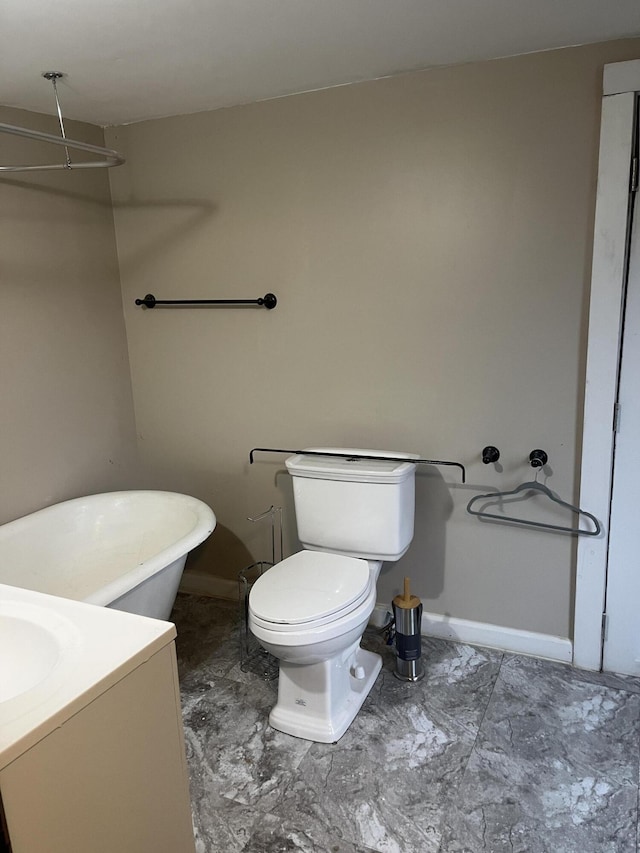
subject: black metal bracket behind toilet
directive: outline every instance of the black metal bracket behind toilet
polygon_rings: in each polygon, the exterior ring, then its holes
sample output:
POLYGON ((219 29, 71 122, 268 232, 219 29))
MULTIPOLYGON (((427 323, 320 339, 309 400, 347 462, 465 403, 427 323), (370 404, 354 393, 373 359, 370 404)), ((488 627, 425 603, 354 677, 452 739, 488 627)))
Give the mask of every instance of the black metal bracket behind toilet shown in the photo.
POLYGON ((249 454, 249 460, 250 464, 254 464, 254 454, 258 452, 273 453, 296 454, 311 456, 329 457, 342 458, 350 460, 368 460, 406 462, 416 464, 427 464, 439 466, 454 466, 460 468, 461 472, 461 479, 462 483, 466 483, 466 471, 464 466, 458 462, 406 457, 362 454, 344 453, 330 451, 294 450, 258 447, 251 450, 249 454))

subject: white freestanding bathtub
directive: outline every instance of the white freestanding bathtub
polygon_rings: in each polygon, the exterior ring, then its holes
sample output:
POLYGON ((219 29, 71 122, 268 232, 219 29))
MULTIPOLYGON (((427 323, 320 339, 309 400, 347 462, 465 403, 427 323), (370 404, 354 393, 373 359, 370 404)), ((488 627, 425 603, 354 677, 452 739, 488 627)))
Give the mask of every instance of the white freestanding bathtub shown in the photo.
POLYGON ((171 612, 188 552, 207 538, 215 528, 216 520, 213 511, 200 500, 186 495, 160 491, 123 491, 93 495, 59 503, 0 526, 0 583, 167 620, 171 612))

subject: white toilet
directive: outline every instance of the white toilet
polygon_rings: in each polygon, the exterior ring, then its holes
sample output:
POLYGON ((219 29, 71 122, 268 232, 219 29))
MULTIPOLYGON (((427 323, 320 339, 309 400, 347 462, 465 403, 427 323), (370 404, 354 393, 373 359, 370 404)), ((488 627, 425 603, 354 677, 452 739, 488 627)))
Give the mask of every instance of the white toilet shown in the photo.
POLYGON ((412 454, 338 448, 312 448, 314 453, 354 454, 348 458, 296 454, 285 461, 292 478, 298 535, 304 549, 272 567, 254 584, 249 597, 249 627, 263 647, 280 660, 278 699, 268 718, 274 729, 317 742, 335 742, 343 735, 355 717, 375 681, 382 664, 380 656, 360 648, 360 641, 376 603, 376 584, 383 561, 398 561, 412 542, 414 527, 414 464, 400 459, 414 458, 412 454), (385 460, 355 459, 357 455, 383 456, 385 460))

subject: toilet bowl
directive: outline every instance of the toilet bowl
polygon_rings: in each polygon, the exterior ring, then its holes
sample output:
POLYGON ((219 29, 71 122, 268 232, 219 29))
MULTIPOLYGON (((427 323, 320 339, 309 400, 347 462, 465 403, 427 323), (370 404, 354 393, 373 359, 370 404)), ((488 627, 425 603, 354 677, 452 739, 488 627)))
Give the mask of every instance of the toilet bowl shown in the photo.
POLYGON ((335 742, 343 735, 359 711, 382 666, 381 656, 360 648, 361 639, 376 603, 376 584, 383 561, 399 561, 412 542, 414 526, 414 465, 405 454, 340 448, 318 448, 289 457, 285 464, 292 477, 298 536, 304 549, 270 568, 254 584, 249 595, 248 626, 262 646, 279 659, 280 669, 277 701, 268 718, 272 727, 289 734, 318 742, 335 742))
POLYGON ((335 742, 342 736, 354 719, 380 671, 382 663, 380 656, 360 648, 360 642, 376 602, 376 582, 381 563, 335 554, 303 550, 271 568, 252 587, 249 604, 249 626, 259 642, 280 661, 278 699, 268 718, 272 727, 289 734, 319 742, 335 742))

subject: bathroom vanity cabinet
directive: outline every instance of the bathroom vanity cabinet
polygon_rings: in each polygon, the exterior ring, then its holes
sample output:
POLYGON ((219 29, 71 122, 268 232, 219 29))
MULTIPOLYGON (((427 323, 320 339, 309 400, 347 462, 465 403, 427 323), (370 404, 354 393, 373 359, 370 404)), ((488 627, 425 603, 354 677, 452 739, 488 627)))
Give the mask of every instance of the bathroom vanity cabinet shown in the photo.
POLYGON ((29 693, 16 698, 20 712, 8 710, 11 702, 0 703, 0 790, 5 832, 0 831, 0 850, 12 853, 195 853, 175 652, 175 625, 74 602, 63 602, 60 613, 79 627, 72 669, 46 693, 46 684, 29 705, 29 693))
POLYGON ((194 847, 179 701, 174 688, 177 682, 174 646, 170 643, 0 772, 0 787, 12 853, 149 853, 193 853, 194 847))

